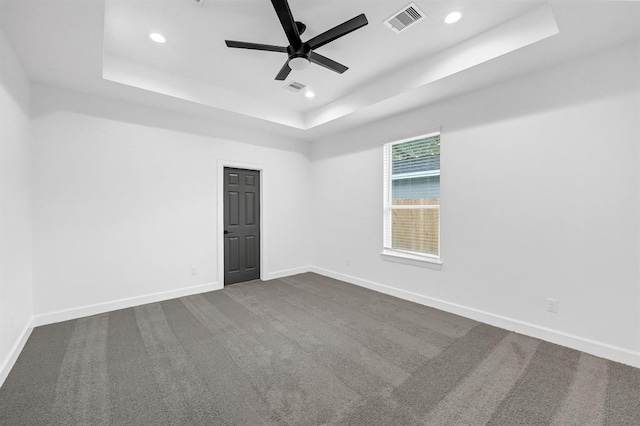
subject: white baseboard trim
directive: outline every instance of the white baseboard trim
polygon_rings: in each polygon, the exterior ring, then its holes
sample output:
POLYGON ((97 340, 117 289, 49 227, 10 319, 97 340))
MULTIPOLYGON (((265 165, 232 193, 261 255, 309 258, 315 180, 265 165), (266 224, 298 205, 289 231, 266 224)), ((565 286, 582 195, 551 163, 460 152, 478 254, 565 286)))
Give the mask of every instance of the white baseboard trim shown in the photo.
POLYGON ((264 280, 271 280, 286 277, 303 273, 310 272, 312 267, 310 266, 306 266, 302 267, 285 270, 268 273, 264 280))
POLYGON ((640 368, 640 352, 634 351, 544 327, 465 306, 426 296, 359 278, 318 267, 311 267, 310 271, 386 294, 451 313, 504 329, 508 330, 574 349, 600 357, 640 368))
POLYGON ((18 358, 28 339, 33 329, 30 321, 25 327, 9 352, 5 359, 0 366, 0 388, 8 376, 10 372, 18 358))
POLYGON ((199 285, 145 295, 84 306, 35 315, 32 319, 32 327, 40 326, 89 316, 121 309, 187 296, 222 289, 224 286, 217 283, 208 283, 199 285))

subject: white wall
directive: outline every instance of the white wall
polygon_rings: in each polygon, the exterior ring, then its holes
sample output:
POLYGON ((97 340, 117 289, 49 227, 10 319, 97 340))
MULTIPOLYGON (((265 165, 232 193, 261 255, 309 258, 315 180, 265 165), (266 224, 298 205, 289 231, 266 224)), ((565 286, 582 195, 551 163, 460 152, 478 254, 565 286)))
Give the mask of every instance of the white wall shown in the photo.
POLYGON ((307 143, 231 128, 223 124, 50 87, 33 85, 33 194, 35 311, 37 315, 180 289, 216 282, 218 270, 217 257, 217 183, 219 159, 261 164, 267 168, 264 177, 264 231, 268 237, 263 255, 267 266, 267 278, 282 271, 307 267, 310 261, 310 242, 301 235, 308 235, 310 171, 307 143), (197 265, 199 275, 191 276, 191 265, 197 265), (215 136, 234 134, 234 140, 215 136))
POLYGON ((639 152, 640 72, 637 43, 394 117, 313 144, 314 242, 312 262, 320 272, 500 325, 639 365, 640 333, 639 228, 639 152), (382 261, 382 143, 425 133, 441 125, 442 213, 441 225, 443 269, 439 270, 382 261), (545 297, 559 298, 559 314, 546 313, 545 297))
POLYGON ((197 118, 35 84, 31 89, 31 128, 28 119, 28 83, 2 35, 2 232, 0 264, 2 273, 0 361, 30 318, 32 293, 36 316, 68 310, 71 316, 84 312, 78 307, 101 304, 212 283, 217 280, 217 167, 219 159, 262 164, 266 167, 265 217, 267 278, 314 266, 317 271, 570 345, 593 341, 580 349, 607 348, 633 356, 640 350, 639 209, 640 169, 638 129, 640 89, 637 45, 624 47, 385 120, 313 143, 312 162, 305 143, 197 118), (379 256, 382 243, 382 143, 426 132, 442 125, 442 270, 385 262, 379 256), (560 314, 545 313, 545 296, 560 299, 560 314), (30 285, 30 222, 33 226, 33 294, 30 285), (7 330, 7 306, 15 312, 16 331, 7 330), (32 172, 32 222, 29 211, 28 157, 32 172), (199 275, 190 276, 190 265, 198 265, 199 275))
POLYGON ((31 214, 29 172, 29 102, 30 84, 2 30, 0 29, 0 271, 0 384, 8 371, 4 368, 11 363, 10 352, 19 341, 31 319, 33 302, 32 291, 31 214))

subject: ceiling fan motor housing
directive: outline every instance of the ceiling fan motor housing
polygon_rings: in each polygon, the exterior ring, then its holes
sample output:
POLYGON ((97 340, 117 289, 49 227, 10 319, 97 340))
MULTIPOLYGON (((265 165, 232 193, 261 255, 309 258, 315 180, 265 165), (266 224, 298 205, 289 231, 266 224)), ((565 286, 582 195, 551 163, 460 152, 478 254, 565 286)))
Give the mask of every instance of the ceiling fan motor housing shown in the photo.
POLYGON ((307 43, 302 43, 301 47, 295 50, 292 46, 288 46, 287 50, 289 55, 288 63, 289 67, 293 70, 303 70, 309 67, 310 63, 310 55, 311 49, 307 43))
POLYGON ((287 49, 289 57, 290 60, 297 57, 309 59, 309 56, 311 51, 310 46, 306 43, 302 43, 302 44, 298 49, 294 49, 292 46, 288 46, 287 49))
POLYGON ((299 21, 295 21, 296 26, 298 30, 299 35, 301 35, 305 32, 306 28, 306 25, 303 23, 299 21))

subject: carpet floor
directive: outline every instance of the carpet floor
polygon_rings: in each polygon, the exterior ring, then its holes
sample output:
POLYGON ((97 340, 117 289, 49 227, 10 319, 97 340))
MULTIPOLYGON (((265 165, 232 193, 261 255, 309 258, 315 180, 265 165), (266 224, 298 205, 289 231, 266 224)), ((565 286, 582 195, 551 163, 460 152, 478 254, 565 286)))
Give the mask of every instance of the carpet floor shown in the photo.
POLYGON ((176 299, 35 328, 0 392, 0 425, 251 425, 274 424, 309 425, 640 425, 640 370, 311 273, 271 281, 236 284, 220 291, 176 299))

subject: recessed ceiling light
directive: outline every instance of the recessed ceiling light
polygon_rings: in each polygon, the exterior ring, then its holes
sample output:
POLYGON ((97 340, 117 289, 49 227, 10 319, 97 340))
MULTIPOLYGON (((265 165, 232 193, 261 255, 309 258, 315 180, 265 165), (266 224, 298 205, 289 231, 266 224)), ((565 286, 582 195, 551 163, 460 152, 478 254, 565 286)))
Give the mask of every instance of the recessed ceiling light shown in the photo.
POLYGON ((462 15, 459 11, 455 11, 450 13, 445 17, 444 21, 448 24, 452 24, 457 22, 461 19, 462 15))
POLYGON ((164 36, 158 33, 151 33, 150 35, 149 33, 149 38, 154 41, 158 43, 165 43, 166 40, 164 36))
POLYGON ((309 98, 313 98, 315 97, 315 93, 312 91, 308 91, 305 93, 305 97, 309 98))

